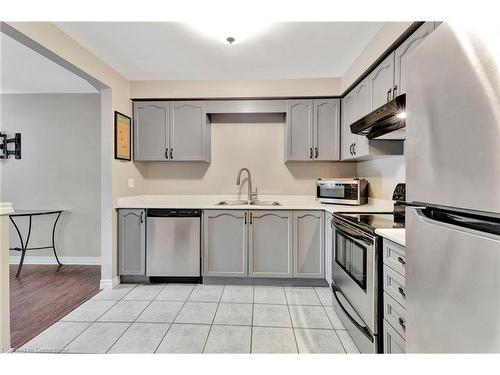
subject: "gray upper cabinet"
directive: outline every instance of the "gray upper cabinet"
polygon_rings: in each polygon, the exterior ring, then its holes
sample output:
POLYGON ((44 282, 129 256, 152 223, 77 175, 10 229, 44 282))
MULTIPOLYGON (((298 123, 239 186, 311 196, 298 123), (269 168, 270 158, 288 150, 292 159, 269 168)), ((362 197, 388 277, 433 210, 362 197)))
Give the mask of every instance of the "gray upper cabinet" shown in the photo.
POLYGON ((294 277, 309 278, 322 278, 325 276, 324 269, 324 225, 323 221, 324 215, 322 211, 295 211, 293 215, 293 227, 294 239, 293 243, 294 273, 294 277))
POLYGON ((395 50, 395 84, 394 88, 395 96, 406 93, 406 59, 427 36, 431 34, 434 29, 434 22, 426 22, 421 26, 406 40, 395 50))
POLYGON ((376 109, 392 99, 392 92, 394 84, 394 51, 381 63, 379 64, 369 76, 371 93, 371 110, 376 109))
POLYGON ((134 160, 143 161, 149 161, 166 160, 167 150, 169 146, 169 102, 154 101, 152 102, 134 102, 134 160))
POLYGON ((292 211, 287 211, 275 210, 271 211, 263 210, 258 210, 249 212, 249 277, 292 277, 293 272, 292 265, 292 211))
POLYGON ((247 230, 248 212, 236 210, 205 210, 203 215, 203 276, 222 276, 243 277, 247 276, 247 260, 248 256, 247 237, 247 230))
POLYGON ((170 147, 169 156, 172 161, 210 161, 210 125, 205 110, 205 104, 201 102, 174 101, 170 103, 170 147))
POLYGON ((314 115, 313 100, 289 100, 287 103, 287 121, 285 129, 285 137, 286 141, 285 154, 285 160, 311 160, 313 155, 312 144, 314 115))
POLYGON ((357 118, 356 98, 353 91, 352 91, 342 99, 342 120, 341 135, 342 139, 341 144, 341 159, 346 160, 353 159, 355 156, 353 152, 353 146, 355 139, 355 135, 351 133, 350 126, 357 118))
POLYGON ((314 146, 314 160, 325 160, 329 161, 336 160, 340 160, 340 99, 314 99, 314 130, 313 134, 314 146))
POLYGON ((303 100, 287 100, 287 121, 285 129, 285 161, 290 161, 339 160, 340 154, 339 143, 340 145, 340 99, 305 99, 303 100))
POLYGON ((118 249, 119 275, 145 275, 146 236, 145 210, 141 209, 120 209, 118 212, 118 249))
POLYGON ((205 103, 198 101, 171 101, 153 101, 149 102, 134 102, 134 160, 143 161, 210 161, 210 125, 205 109, 205 103))

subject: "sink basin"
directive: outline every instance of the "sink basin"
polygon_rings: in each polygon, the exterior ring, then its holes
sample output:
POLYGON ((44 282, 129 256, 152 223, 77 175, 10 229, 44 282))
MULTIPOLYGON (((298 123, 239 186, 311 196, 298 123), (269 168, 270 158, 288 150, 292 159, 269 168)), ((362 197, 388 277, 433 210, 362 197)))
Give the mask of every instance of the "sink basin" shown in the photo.
POLYGON ((248 201, 244 200, 225 200, 215 204, 218 205, 227 205, 231 206, 240 205, 247 205, 248 203, 248 201))
POLYGON ((251 204, 249 205, 264 206, 278 206, 282 205, 278 202, 276 201, 254 201, 249 203, 251 204))

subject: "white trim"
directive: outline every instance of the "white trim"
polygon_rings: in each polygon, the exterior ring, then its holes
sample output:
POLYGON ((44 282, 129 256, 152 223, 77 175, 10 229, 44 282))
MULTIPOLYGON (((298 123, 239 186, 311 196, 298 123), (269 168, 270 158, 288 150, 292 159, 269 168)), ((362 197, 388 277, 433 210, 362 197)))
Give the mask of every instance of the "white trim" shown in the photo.
POLYGON ((9 202, 0 202, 0 216, 7 215, 14 213, 14 211, 11 203, 9 202))
MULTIPOLYGON (((58 257, 63 265, 101 265, 101 257, 58 257)), ((56 259, 52 256, 26 256, 23 264, 27 264, 50 265, 57 264, 56 259)), ((20 256, 9 256, 9 264, 19 264, 20 260, 20 256)))
POLYGON ((99 289, 111 289, 115 287, 120 284, 120 280, 119 276, 117 276, 112 279, 101 279, 99 289))

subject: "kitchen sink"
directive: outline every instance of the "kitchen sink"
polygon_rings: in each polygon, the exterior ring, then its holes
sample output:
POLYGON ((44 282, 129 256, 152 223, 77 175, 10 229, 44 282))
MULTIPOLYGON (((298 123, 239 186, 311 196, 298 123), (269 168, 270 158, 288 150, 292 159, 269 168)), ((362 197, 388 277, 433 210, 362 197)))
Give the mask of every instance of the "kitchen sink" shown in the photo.
POLYGON ((278 202, 276 201, 254 201, 249 203, 251 204, 249 205, 264 206, 278 206, 282 205, 278 202))
POLYGON ((248 205, 248 201, 244 200, 225 200, 215 204, 218 205, 227 205, 231 206, 240 205, 248 205))

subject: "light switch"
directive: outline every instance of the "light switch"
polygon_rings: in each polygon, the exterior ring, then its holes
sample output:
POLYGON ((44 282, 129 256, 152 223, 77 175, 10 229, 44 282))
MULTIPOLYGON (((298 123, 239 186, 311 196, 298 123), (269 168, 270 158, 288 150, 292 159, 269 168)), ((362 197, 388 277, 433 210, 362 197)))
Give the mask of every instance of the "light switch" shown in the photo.
POLYGON ((128 187, 131 188, 135 188, 135 179, 133 178, 128 178, 128 187))

